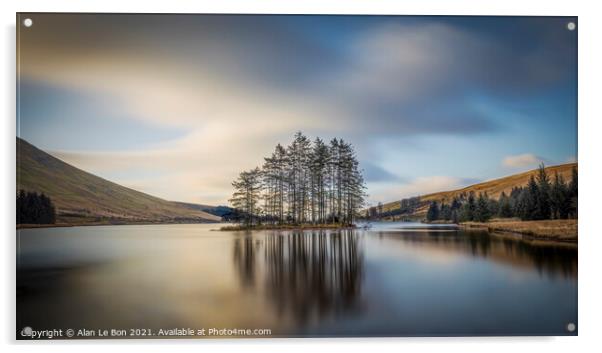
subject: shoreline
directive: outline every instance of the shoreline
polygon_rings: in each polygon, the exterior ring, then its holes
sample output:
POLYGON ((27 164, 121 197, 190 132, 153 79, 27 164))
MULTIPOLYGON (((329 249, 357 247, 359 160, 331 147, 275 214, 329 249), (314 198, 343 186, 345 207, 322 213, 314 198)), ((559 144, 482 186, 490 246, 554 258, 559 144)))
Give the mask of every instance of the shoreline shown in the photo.
MULTIPOLYGON (((524 234, 514 232, 502 231, 490 231, 489 234, 497 238, 517 241, 521 241, 528 244, 538 246, 557 246, 571 248, 578 248, 578 242, 574 241, 566 241, 543 237, 535 237, 524 234)), ((478 229, 471 229, 475 231, 478 229)), ((471 231, 468 228, 467 231, 471 231)))
POLYGON ((459 224, 459 227, 465 230, 486 230, 492 234, 504 237, 509 237, 532 241, 536 241, 551 242, 576 245, 578 242, 577 219, 571 220, 553 220, 531 221, 504 221, 482 222, 463 222, 459 224))
MULTIPOLYGON (((458 229, 471 231, 484 230, 495 236, 534 242, 552 243, 570 245, 578 245, 577 220, 516 221, 507 221, 503 220, 486 222, 464 222, 457 224, 458 229)), ((325 224, 321 225, 305 224, 303 225, 259 225, 251 226, 231 225, 223 226, 212 231, 242 231, 265 230, 300 231, 311 230, 345 230, 362 229, 354 225, 325 224)), ((159 222, 141 221, 139 222, 102 222, 39 224, 16 224, 16 230, 25 229, 48 228, 78 227, 124 225, 162 225, 185 224, 218 224, 222 222, 193 222, 189 221, 175 222, 159 222)), ((431 223, 421 222, 427 224, 431 223)))
POLYGON ((222 227, 217 231, 241 231, 264 230, 282 230, 293 231, 316 230, 322 230, 345 229, 357 229, 357 225, 345 225, 331 224, 317 225, 308 224, 304 225, 259 225, 251 226, 231 225, 222 227))
POLYGON ((136 225, 162 225, 185 224, 218 224, 224 222, 212 222, 214 221, 200 222, 185 221, 179 222, 160 222, 142 221, 140 222, 97 222, 75 223, 66 223, 44 224, 16 224, 16 230, 25 229, 50 228, 82 227, 101 226, 113 226, 136 225))

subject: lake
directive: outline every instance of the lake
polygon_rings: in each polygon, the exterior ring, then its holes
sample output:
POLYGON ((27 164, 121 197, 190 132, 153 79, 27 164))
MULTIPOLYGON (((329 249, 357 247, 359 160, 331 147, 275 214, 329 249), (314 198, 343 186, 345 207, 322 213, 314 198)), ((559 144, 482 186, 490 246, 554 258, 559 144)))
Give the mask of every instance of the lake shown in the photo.
POLYGON ((218 224, 93 226, 17 230, 17 331, 26 326, 36 329, 142 329, 156 336, 158 329, 268 329, 272 333, 267 337, 333 336, 552 335, 575 335, 567 330, 568 323, 577 323, 577 247, 554 244, 535 244, 519 240, 499 237, 480 231, 461 231, 445 226, 428 226, 417 223, 372 223, 372 228, 351 230, 221 232, 218 224))

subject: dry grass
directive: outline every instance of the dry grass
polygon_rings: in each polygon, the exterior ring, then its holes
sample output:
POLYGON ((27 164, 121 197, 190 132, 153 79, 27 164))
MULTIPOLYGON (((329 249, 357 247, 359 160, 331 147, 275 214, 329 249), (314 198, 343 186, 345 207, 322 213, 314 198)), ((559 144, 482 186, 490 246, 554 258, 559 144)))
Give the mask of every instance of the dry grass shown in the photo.
MULTIPOLYGON (((524 186, 527 184, 531 176, 535 176, 537 172, 537 168, 529 171, 500 178, 472 185, 458 190, 444 191, 420 196, 422 206, 417 210, 416 215, 422 215, 426 214, 429 202, 434 201, 447 203, 450 204, 454 197, 458 196, 463 193, 468 193, 473 192, 478 195, 480 193, 487 193, 489 197, 497 199, 504 192, 509 195, 513 187, 524 186)), ((546 171, 552 181, 556 173, 563 177, 565 181, 569 181, 571 177, 573 167, 578 167, 578 163, 568 163, 568 164, 546 167, 546 171)), ((399 199, 395 201, 383 204, 383 209, 385 212, 399 209, 400 205, 399 199)))
POLYGON ((504 220, 500 219, 492 222, 481 223, 479 222, 465 222, 460 224, 468 228, 486 229, 492 232, 514 233, 529 237, 534 239, 551 240, 567 242, 577 242, 578 238, 578 223, 576 219, 564 220, 548 220, 534 221, 504 220))
POLYGON ((149 222, 162 222, 171 223, 187 220, 199 222, 206 221, 220 222, 220 217, 173 202, 161 199, 117 184, 101 178, 70 165, 52 156, 21 139, 17 139, 17 189, 23 189, 29 191, 43 192, 51 198, 57 210, 58 222, 76 224, 101 223, 108 219, 128 223, 144 221, 149 222))

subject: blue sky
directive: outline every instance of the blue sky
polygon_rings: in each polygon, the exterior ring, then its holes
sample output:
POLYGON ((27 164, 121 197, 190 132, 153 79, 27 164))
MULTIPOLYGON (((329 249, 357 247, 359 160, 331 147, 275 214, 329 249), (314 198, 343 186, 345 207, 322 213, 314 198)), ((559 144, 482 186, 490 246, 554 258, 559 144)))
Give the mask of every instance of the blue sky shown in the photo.
POLYGON ((34 26, 20 29, 19 54, 19 136, 72 164, 127 186, 171 200, 225 204, 231 193, 230 183, 239 171, 260 164, 277 143, 287 144, 296 130, 327 139, 341 136, 355 145, 368 183, 369 202, 373 203, 453 188, 533 168, 539 163, 558 164, 576 160, 577 138, 576 94, 577 74, 577 30, 569 31, 566 26, 576 18, 558 17, 475 17, 151 15, 81 15, 33 14, 34 26))

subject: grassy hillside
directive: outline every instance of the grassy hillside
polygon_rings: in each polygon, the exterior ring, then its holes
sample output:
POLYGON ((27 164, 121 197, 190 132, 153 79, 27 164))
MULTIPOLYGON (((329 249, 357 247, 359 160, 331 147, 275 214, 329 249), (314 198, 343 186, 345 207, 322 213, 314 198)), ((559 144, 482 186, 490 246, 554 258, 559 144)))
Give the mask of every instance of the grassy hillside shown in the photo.
MULTIPOLYGON (((450 203, 454 197, 472 192, 478 195, 480 193, 487 193, 489 197, 498 199, 502 192, 509 194, 513 187, 521 186, 525 186, 528 182, 531 176, 535 176, 538 170, 534 169, 529 171, 500 178, 476 184, 460 189, 449 191, 444 191, 420 196, 420 206, 415 214, 409 216, 421 217, 427 212, 428 204, 432 201, 450 203)), ((545 167, 546 170, 552 181, 556 172, 568 182, 571 178, 573 167, 577 168, 577 163, 570 163, 555 166, 545 167)), ((383 205, 383 211, 386 212, 394 211, 400 208, 400 202, 397 200, 383 205)))
POLYGON ((126 222, 218 222, 221 218, 203 211, 187 207, 127 188, 96 176, 74 167, 56 158, 21 139, 17 138, 17 190, 22 189, 29 191, 43 192, 51 198, 55 205, 59 223, 126 222))
POLYGON ((203 211, 208 213, 214 215, 221 217, 225 215, 231 214, 234 210, 233 208, 226 206, 213 206, 209 205, 197 204, 181 202, 174 202, 177 204, 191 209, 203 211))

